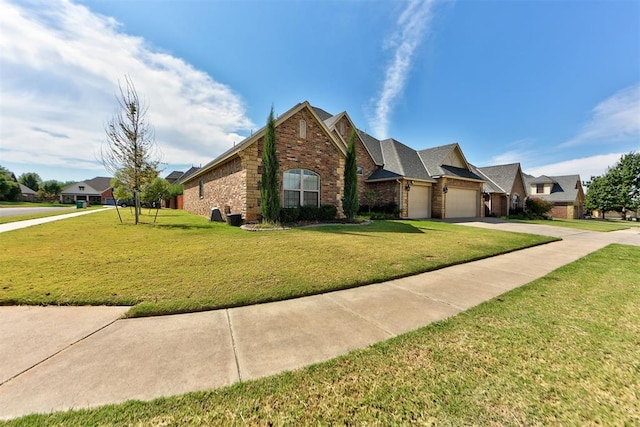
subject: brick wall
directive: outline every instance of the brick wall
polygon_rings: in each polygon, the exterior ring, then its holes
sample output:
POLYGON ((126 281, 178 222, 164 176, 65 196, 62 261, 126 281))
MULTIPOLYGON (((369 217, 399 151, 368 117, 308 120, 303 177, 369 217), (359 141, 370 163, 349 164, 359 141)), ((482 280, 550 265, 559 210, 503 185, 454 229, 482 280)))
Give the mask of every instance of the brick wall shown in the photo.
POLYGON ((193 180, 189 181, 184 184, 183 200, 185 210, 198 215, 209 217, 212 207, 219 207, 224 215, 224 207, 229 205, 232 213, 241 213, 245 214, 246 210, 244 202, 246 195, 246 172, 242 169, 242 165, 240 157, 235 157, 227 162, 193 180), (204 195, 200 198, 199 191, 199 181, 202 179, 204 183, 204 195))

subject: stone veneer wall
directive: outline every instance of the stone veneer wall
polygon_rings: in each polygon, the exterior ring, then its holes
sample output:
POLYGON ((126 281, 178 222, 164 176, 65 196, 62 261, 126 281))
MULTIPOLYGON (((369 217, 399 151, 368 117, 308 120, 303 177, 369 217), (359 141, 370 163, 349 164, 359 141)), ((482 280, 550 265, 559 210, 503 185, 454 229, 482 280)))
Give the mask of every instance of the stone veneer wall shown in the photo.
MULTIPOLYGON (((320 204, 329 204, 337 207, 339 216, 343 215, 341 202, 343 187, 343 173, 345 162, 345 158, 308 109, 302 109, 276 127, 276 150, 279 166, 279 175, 280 193, 281 201, 285 198, 282 183, 284 171, 292 169, 308 169, 320 175, 320 204), (306 138, 300 138, 300 120, 306 120, 306 138)), ((247 172, 247 200, 246 221, 256 221, 260 214, 260 183, 262 171, 262 157, 263 139, 262 137, 241 153, 243 165, 247 172)))
POLYGON ((467 181, 453 178, 444 177, 437 180, 437 183, 433 185, 432 202, 432 218, 437 218, 439 219, 446 218, 446 194, 442 192, 444 184, 446 184, 448 188, 458 188, 477 189, 479 194, 478 201, 479 204, 476 210, 481 217, 484 216, 484 202, 481 196, 482 192, 482 182, 467 181))
POLYGON ((186 183, 184 187, 183 197, 184 209, 192 213, 204 216, 209 217, 213 207, 219 207, 224 215, 224 206, 229 206, 232 213, 241 213, 245 214, 246 184, 246 174, 242 167, 241 160, 238 156, 206 173, 186 183), (204 193, 203 197, 199 197, 199 181, 202 179, 204 183, 204 193))
POLYGON ((371 182, 366 184, 366 189, 375 192, 376 200, 372 205, 382 205, 387 204, 392 202, 400 205, 400 195, 399 184, 394 180, 390 181, 371 182))

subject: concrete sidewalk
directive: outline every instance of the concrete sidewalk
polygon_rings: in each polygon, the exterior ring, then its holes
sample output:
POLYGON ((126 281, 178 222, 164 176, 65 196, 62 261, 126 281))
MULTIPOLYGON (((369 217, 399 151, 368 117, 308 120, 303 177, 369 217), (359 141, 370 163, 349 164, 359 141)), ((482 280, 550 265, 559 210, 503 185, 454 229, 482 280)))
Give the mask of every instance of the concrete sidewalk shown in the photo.
POLYGON ((122 402, 132 399, 148 400, 159 397, 229 385, 235 382, 262 377, 320 362, 448 317, 538 278, 612 242, 640 245, 640 228, 609 233, 585 232, 554 227, 511 224, 466 224, 503 229, 513 226, 519 231, 563 236, 564 240, 495 257, 379 284, 286 301, 199 313, 136 319, 119 319, 127 307, 0 307, 0 419, 8 419, 35 412, 39 413, 122 402))
POLYGON ((103 211, 106 209, 112 209, 110 208, 104 208, 102 209, 83 210, 71 213, 52 216, 8 223, 0 224, 0 233, 16 230, 46 223, 60 220, 79 216, 103 211))

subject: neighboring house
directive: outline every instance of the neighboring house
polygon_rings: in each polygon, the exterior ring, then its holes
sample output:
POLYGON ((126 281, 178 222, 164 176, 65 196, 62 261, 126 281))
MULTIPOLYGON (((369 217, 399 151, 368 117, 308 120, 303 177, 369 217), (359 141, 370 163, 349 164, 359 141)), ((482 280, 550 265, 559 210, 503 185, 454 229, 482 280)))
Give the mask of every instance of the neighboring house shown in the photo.
POLYGON ((553 218, 576 219, 583 218, 585 197, 581 182, 579 175, 554 176, 546 176, 534 177, 529 175, 525 175, 526 184, 529 198, 538 198, 553 203, 553 208, 550 213, 553 218))
POLYGON ((519 163, 508 164, 476 168, 478 174, 486 180, 483 186, 485 216, 505 216, 515 213, 520 212, 524 210, 527 193, 524 176, 519 163))
MULTIPOLYGON (((483 179, 472 171, 457 143, 425 150, 417 151, 393 139, 379 140, 357 129, 346 112, 333 115, 304 101, 278 117, 275 124, 280 181, 280 196, 283 207, 334 205, 342 215, 343 179, 347 142, 354 129, 356 137, 356 152, 358 172, 358 188, 361 200, 374 194, 374 204, 380 205, 394 203, 399 207, 401 218, 430 218, 478 217, 482 215, 481 202, 483 179)), ((224 212, 241 213, 247 221, 260 220, 260 185, 264 127, 200 169, 178 180, 184 187, 184 210, 208 217, 213 207, 218 207, 224 212)))
POLYGON ((19 184, 21 192, 19 199, 21 201, 31 202, 35 202, 37 193, 35 191, 28 187, 20 183, 19 184))
POLYGON ((184 175, 184 172, 180 171, 173 171, 165 178, 166 180, 169 184, 173 184, 176 181, 183 175, 184 175))
POLYGON ((96 204, 111 205, 116 204, 110 182, 112 178, 106 177, 96 177, 92 179, 68 185, 62 191, 60 197, 61 203, 74 203, 78 201, 85 201, 91 204, 96 204))

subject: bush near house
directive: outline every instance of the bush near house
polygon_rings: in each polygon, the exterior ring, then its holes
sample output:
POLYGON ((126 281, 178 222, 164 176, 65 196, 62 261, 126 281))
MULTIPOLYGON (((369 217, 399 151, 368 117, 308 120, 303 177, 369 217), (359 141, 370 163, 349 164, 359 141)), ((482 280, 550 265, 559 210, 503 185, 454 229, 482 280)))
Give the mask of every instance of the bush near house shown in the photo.
POLYGON ((291 224, 299 221, 302 222, 329 221, 334 220, 337 214, 337 207, 333 205, 321 205, 320 207, 308 206, 289 208, 282 208, 280 211, 280 222, 291 224))
POLYGON ((528 198, 526 201, 526 210, 529 214, 531 216, 539 218, 545 218, 547 213, 553 208, 553 204, 550 202, 535 197, 533 198, 528 198))

